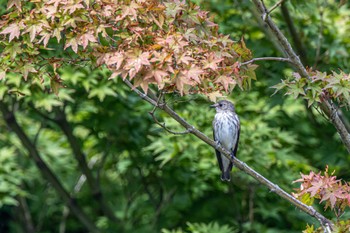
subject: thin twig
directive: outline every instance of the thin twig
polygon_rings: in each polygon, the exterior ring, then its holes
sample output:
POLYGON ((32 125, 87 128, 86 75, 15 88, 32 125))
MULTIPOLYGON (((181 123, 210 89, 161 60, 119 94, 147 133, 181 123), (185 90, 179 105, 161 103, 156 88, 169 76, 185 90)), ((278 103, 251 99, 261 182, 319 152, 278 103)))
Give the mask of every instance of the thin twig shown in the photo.
POLYGON ((279 61, 284 62, 293 63, 289 58, 277 57, 262 57, 260 58, 255 58, 245 62, 244 62, 239 65, 247 65, 253 63, 257 61, 261 61, 268 60, 279 61))
POLYGON ((174 131, 166 127, 165 123, 163 122, 164 123, 159 122, 154 113, 153 112, 149 112, 149 113, 152 117, 155 123, 161 127, 168 132, 175 135, 182 135, 186 134, 191 133, 190 130, 191 129, 188 129, 184 131, 180 132, 174 131))
MULTIPOLYGON (((157 108, 162 107, 165 103, 158 104, 162 96, 162 93, 157 99, 157 101, 155 101, 151 99, 145 94, 136 89, 129 81, 125 80, 124 82, 133 90, 139 91, 138 92, 139 96, 143 99, 149 102, 151 101, 153 106, 154 106, 153 110, 150 112, 149 113, 152 117, 156 124, 157 124, 165 130, 170 133, 176 135, 182 135, 187 134, 191 132, 191 129, 186 129, 186 130, 182 132, 178 132, 171 130, 170 129, 166 127, 165 123, 163 123, 159 122, 154 113, 156 109, 157 108)), ((150 90, 149 94, 154 98, 156 96, 150 90)))
POLYGON ((285 0, 281 0, 279 1, 275 4, 275 5, 271 7, 263 17, 264 22, 265 21, 268 15, 272 13, 273 9, 274 10, 282 4, 285 0))

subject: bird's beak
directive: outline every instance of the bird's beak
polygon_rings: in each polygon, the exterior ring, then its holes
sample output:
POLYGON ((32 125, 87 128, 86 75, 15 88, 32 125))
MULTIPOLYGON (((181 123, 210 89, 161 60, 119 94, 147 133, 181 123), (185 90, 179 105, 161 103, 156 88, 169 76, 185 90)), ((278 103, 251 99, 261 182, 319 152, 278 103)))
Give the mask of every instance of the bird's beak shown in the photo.
POLYGON ((210 105, 210 108, 216 108, 218 106, 217 102, 216 104, 210 105))

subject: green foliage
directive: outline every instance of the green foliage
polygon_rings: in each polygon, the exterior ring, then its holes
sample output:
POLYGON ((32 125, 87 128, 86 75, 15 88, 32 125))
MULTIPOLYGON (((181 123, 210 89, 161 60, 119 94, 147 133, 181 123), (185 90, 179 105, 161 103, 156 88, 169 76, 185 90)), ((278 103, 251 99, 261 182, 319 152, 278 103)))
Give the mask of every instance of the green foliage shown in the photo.
POLYGON ((18 205, 16 198, 18 196, 23 196, 27 194, 21 187, 22 182, 27 178, 24 173, 22 169, 18 167, 15 154, 15 147, 2 147, 0 150, 0 164, 2 164, 0 171, 0 207, 7 205, 18 205))
MULTIPOLYGON (((315 221, 278 197, 234 167, 231 183, 221 183, 219 170, 213 149, 189 134, 179 136, 167 133, 155 123, 148 113, 154 108, 144 102, 122 83, 120 78, 108 79, 121 71, 136 75, 132 81, 146 90, 145 81, 153 90, 164 84, 166 102, 188 121, 207 135, 212 135, 211 124, 214 115, 206 98, 201 95, 180 96, 181 90, 184 94, 201 92, 213 99, 237 85, 250 92, 240 91, 237 87, 227 98, 234 102, 242 124, 242 132, 237 157, 289 192, 295 192, 292 181, 298 179, 300 172, 307 174, 312 170, 323 169, 327 164, 338 171, 338 179, 349 180, 349 157, 334 130, 315 108, 308 108, 302 98, 293 99, 294 95, 305 97, 309 105, 320 101, 320 90, 343 104, 346 98, 349 47, 347 34, 349 11, 347 3, 340 8, 334 0, 326 3, 295 1, 287 4, 301 40, 307 49, 306 64, 321 71, 310 73, 321 80, 312 82, 295 76, 287 65, 268 61, 259 63, 259 69, 254 65, 247 67, 238 64, 253 57, 281 56, 255 20, 259 17, 252 9, 252 2, 223 0, 197 1, 202 8, 173 1, 166 2, 167 8, 151 1, 137 1, 144 7, 126 7, 126 0, 116 6, 108 0, 99 5, 89 1, 11 1, 0 30, 0 83, 0 101, 14 112, 19 124, 34 144, 40 154, 81 208, 103 232, 258 232, 301 232, 309 222, 306 232, 322 232, 315 221), (55 119, 64 113, 76 139, 102 189, 103 196, 118 221, 111 220, 102 210, 87 181, 80 183, 82 174, 67 136, 55 119), (202 9, 206 9, 215 16, 220 32, 230 36, 234 41, 220 34, 202 9), (191 74, 182 87, 174 78, 187 73, 191 74), (148 79, 138 79, 144 70, 150 68, 153 76, 148 79), (291 95, 283 97, 269 88, 274 85, 291 95), (232 57, 221 57, 214 53, 228 50, 232 57), (174 42, 174 38, 181 38, 178 48, 165 43, 174 42), (197 77, 210 79, 199 85, 197 77), (338 66, 344 71, 330 72, 338 66), (110 67, 95 67, 96 62, 110 67), (336 77, 339 82, 325 83, 336 77), (233 78, 224 78, 231 71, 233 78), (147 12, 155 18, 145 18, 147 12), (139 73, 132 72, 139 65, 139 73), (12 25, 21 20, 24 24, 12 25), (166 70, 170 65, 175 71, 166 70), (323 8, 323 20, 319 17, 323 8), (166 36, 172 37, 164 43, 166 36), (322 41, 318 40, 321 31, 322 41), (257 81, 250 83, 257 76, 257 81)), ((26 232, 22 214, 29 213, 37 232, 55 232, 65 225, 65 232, 86 232, 73 213, 64 214, 67 208, 59 195, 39 172, 22 143, 0 117, 0 206, 0 232, 26 232), (26 213, 19 204, 22 197, 29 207, 26 213)), ((181 132, 183 128, 161 111, 157 110, 155 116, 170 129, 181 132)), ((281 12, 277 9, 270 14, 287 36, 288 29, 281 12)), ((345 212, 343 219, 334 221, 340 232, 347 232, 348 216, 345 212)), ((319 201, 306 192, 302 197, 307 205, 319 201)), ((264 1, 269 7, 276 2, 264 1)))
POLYGON ((349 92, 350 86, 350 79, 349 75, 343 72, 337 73, 333 72, 330 76, 325 73, 317 72, 310 72, 310 79, 304 77, 300 77, 299 73, 295 73, 290 77, 278 84, 272 87, 276 89, 276 92, 282 90, 282 89, 286 90, 286 95, 292 95, 295 99, 301 96, 308 102, 308 107, 315 103, 321 103, 326 97, 331 98, 337 103, 341 106, 349 107, 350 103, 350 96, 349 92))
MULTIPOLYGON (((235 231, 230 227, 226 225, 221 226, 216 222, 212 222, 208 224, 200 223, 193 223, 187 222, 188 233, 208 233, 212 232, 221 233, 233 233, 238 231, 235 231)), ((162 229, 162 233, 184 233, 187 231, 179 230, 170 230, 162 229)))

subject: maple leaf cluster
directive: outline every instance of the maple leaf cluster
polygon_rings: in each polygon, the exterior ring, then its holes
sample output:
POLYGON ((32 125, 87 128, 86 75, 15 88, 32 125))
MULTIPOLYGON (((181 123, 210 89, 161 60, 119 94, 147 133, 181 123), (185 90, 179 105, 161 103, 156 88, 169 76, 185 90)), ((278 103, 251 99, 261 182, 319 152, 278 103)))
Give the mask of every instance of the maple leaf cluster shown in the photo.
POLYGON ((328 171, 328 167, 327 166, 322 176, 321 172, 316 174, 312 171, 307 175, 301 173, 301 178, 293 182, 301 183, 299 188, 296 193, 293 193, 294 196, 302 201, 307 204, 311 205, 314 201, 316 199, 320 200, 320 203, 325 203, 325 209, 329 208, 334 211, 337 217, 341 216, 345 209, 345 208, 350 206, 350 187, 348 182, 344 182, 333 175, 334 172, 330 175, 328 171))
POLYGON ((108 67, 112 72, 111 78, 118 77, 132 81, 135 87, 141 87, 146 93, 150 85, 154 85, 161 90, 183 94, 201 93, 206 95, 212 100, 226 92, 230 92, 237 85, 241 88, 248 88, 255 75, 254 70, 257 66, 252 64, 241 66, 241 62, 250 60, 252 56, 243 41, 235 42, 218 32, 218 27, 210 18, 207 13, 194 4, 186 1, 130 0, 111 1, 107 0, 78 0, 74 1, 68 0, 27 1, 9 0, 8 5, 8 13, 2 16, 0 23, 1 28, 0 35, 0 81, 10 72, 20 74, 26 81, 28 77, 41 79, 48 73, 55 90, 60 82, 56 70, 63 65, 79 63, 88 60, 97 65, 108 67))
POLYGON ((326 98, 324 97, 330 98, 337 102, 342 107, 350 107, 350 75, 345 73, 341 71, 339 73, 333 72, 330 75, 325 72, 315 71, 309 70, 309 78, 301 77, 299 73, 294 73, 289 77, 272 87, 276 89, 275 93, 280 90, 285 90, 286 95, 292 95, 295 99, 300 96, 308 101, 308 107, 315 103, 320 103, 326 98))

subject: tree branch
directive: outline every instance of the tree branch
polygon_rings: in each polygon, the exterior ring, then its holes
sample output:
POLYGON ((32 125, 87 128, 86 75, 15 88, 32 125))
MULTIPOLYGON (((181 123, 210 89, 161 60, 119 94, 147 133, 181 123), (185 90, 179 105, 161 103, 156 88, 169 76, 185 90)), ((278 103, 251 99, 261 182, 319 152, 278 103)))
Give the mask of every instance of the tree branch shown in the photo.
MULTIPOLYGON (((70 213, 69 208, 66 207, 68 206, 64 206, 62 215, 62 219, 59 225, 59 233, 64 233, 66 229, 66 223, 67 217, 68 217, 70 213)), ((73 193, 76 194, 80 191, 86 180, 86 176, 83 174, 82 173, 75 185, 73 189, 73 193)), ((93 160, 90 160, 88 165, 89 167, 93 167, 97 161, 97 159, 93 160)))
POLYGON ((34 233, 36 232, 35 228, 33 224, 32 218, 27 202, 26 198, 20 195, 19 195, 17 199, 19 203, 19 205, 18 207, 21 214, 22 226, 23 230, 27 233, 34 233))
MULTIPOLYGON (((284 35, 273 21, 268 15, 265 21, 270 30, 275 37, 289 59, 290 59, 297 70, 301 75, 309 79, 311 79, 306 69, 292 48, 286 37, 284 35)), ((342 119, 339 117, 337 108, 334 108, 332 103, 328 98, 324 98, 323 102, 320 106, 322 110, 328 117, 335 127, 343 143, 347 149, 350 154, 350 136, 348 132, 342 119)), ((266 8, 261 0, 252 0, 258 10, 263 17, 267 12, 266 8)))
POLYGON ((80 169, 84 175, 91 190, 93 196, 95 200, 99 203, 99 207, 108 218, 115 223, 120 222, 115 216, 113 212, 105 201, 101 188, 97 180, 94 176, 87 163, 84 153, 82 152, 80 143, 78 139, 74 136, 72 127, 67 120, 66 114, 65 114, 64 110, 56 110, 56 117, 53 121, 59 126, 66 136, 69 143, 71 147, 76 160, 77 160, 80 169))
MULTIPOLYGON (((246 164, 235 157, 231 157, 230 153, 221 147, 217 145, 214 141, 190 124, 184 119, 177 114, 177 113, 164 103, 162 103, 157 106, 167 113, 171 117, 175 120, 191 133, 209 145, 218 150, 234 163, 235 166, 247 174, 251 176, 260 183, 264 185, 281 197, 289 202, 298 208, 311 216, 315 218, 320 222, 323 227, 327 228, 331 228, 332 224, 331 221, 315 210, 312 206, 308 206, 298 200, 275 184, 270 181, 251 168, 246 164)), ((152 98, 151 96, 143 93, 132 85, 128 80, 123 80, 127 85, 142 98, 154 106, 158 105, 157 104, 157 100, 152 98)))
POLYGON ((262 57, 260 58, 254 58, 248 61, 242 63, 239 65, 245 65, 253 63, 257 61, 271 60, 276 61, 287 62, 292 63, 292 62, 289 58, 277 57, 262 57))
POLYGON ((94 224, 85 214, 75 201, 69 194, 65 189, 61 183, 45 162, 41 157, 35 146, 19 125, 14 114, 8 110, 7 106, 0 100, 0 110, 2 113, 6 124, 10 127, 20 140, 23 145, 27 150, 30 156, 34 161, 38 169, 41 173, 44 178, 49 182, 70 209, 79 220, 85 227, 89 232, 96 233, 100 232, 98 228, 94 224))
POLYGON ((295 47, 297 52, 300 56, 301 59, 303 63, 307 64, 308 63, 307 54, 307 50, 306 50, 304 45, 301 40, 299 34, 296 29, 294 25, 293 20, 290 15, 289 12, 289 11, 285 3, 282 3, 281 8, 282 15, 284 18, 291 36, 295 47))

